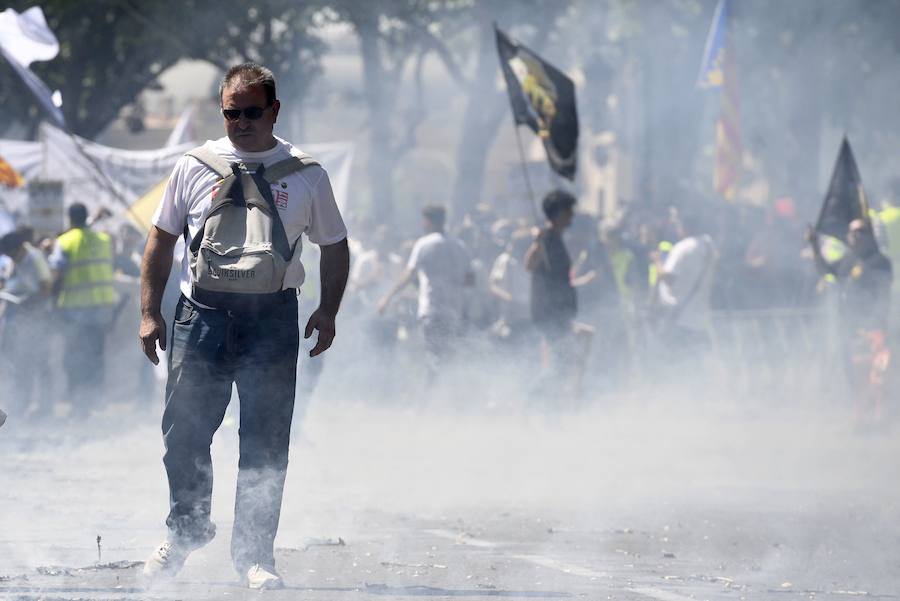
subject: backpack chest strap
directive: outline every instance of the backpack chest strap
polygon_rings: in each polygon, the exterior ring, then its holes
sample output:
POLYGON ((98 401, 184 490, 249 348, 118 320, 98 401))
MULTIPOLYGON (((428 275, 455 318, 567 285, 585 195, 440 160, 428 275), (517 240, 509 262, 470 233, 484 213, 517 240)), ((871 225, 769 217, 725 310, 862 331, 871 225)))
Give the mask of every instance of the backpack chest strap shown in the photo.
POLYGON ((272 185, 287 176, 310 166, 319 165, 319 163, 307 155, 292 156, 270 166, 263 171, 263 178, 272 185))

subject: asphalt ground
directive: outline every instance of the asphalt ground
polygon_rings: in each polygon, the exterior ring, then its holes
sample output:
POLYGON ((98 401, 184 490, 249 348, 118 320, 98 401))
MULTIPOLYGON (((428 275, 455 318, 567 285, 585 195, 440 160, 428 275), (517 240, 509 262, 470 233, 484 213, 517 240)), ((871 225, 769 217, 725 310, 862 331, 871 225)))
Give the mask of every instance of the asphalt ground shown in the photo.
POLYGON ((232 413, 214 441, 215 482, 213 516, 220 533, 210 545, 194 553, 176 579, 147 588, 139 577, 141 562, 163 537, 167 497, 157 410, 115 406, 88 421, 33 424, 7 423, 0 432, 0 598, 21 600, 282 599, 619 599, 675 601, 690 599, 807 599, 894 598, 900 595, 900 493, 897 427, 864 425, 841 407, 749 409, 746 405, 651 403, 607 399, 590 408, 558 414, 500 408, 458 411, 447 405, 429 408, 374 407, 352 402, 316 403, 295 433, 276 555, 287 589, 261 592, 242 589, 229 561, 228 549, 237 459, 237 432, 232 413))

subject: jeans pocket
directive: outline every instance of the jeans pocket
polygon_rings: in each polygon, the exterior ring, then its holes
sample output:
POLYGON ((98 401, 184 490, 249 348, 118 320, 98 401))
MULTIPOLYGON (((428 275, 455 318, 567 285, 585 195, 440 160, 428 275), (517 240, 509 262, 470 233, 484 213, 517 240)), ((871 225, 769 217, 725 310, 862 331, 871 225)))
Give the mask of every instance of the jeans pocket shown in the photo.
POLYGON ((198 313, 197 309, 188 301, 185 299, 181 299, 176 308, 174 323, 177 325, 190 325, 198 313))

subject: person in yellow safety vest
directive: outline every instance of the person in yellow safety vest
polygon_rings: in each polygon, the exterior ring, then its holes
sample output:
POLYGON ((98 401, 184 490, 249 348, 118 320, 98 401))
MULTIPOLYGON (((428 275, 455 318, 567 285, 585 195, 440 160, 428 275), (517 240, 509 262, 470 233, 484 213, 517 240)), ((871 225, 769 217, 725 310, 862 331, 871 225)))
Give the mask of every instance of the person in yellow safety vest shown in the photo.
MULTIPOLYGON (((882 201, 883 209, 877 214, 883 228, 884 238, 883 248, 884 254, 891 260, 892 265, 900 266, 900 207, 896 206, 893 199, 886 198, 882 201)), ((900 278, 894 278, 892 289, 892 298, 900 298, 900 278)))
POLYGON ((117 296, 114 286, 112 242, 107 234, 92 231, 87 225, 87 210, 84 204, 76 203, 69 206, 68 213, 71 228, 57 238, 56 245, 50 261, 55 273, 56 308, 62 318, 64 340, 63 365, 74 411, 84 416, 89 413, 92 405, 96 404, 104 382, 106 337, 112 325, 117 296))
POLYGON ((638 293, 646 289, 644 284, 640 280, 643 276, 637 262, 634 251, 628 247, 623 239, 623 232, 621 228, 614 228, 607 231, 605 235, 605 243, 615 284, 620 307, 628 314, 632 314, 636 308, 638 300, 638 293))

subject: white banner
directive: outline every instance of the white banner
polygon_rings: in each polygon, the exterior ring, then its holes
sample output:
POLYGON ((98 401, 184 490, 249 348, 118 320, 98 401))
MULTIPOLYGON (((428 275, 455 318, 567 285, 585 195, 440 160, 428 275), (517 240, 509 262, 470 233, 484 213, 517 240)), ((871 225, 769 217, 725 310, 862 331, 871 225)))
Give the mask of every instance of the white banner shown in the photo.
MULTIPOLYGON (((80 201, 92 211, 102 206, 110 210, 118 217, 123 217, 129 206, 168 176, 179 158, 198 143, 192 142, 154 150, 125 150, 110 147, 72 136, 48 123, 41 127, 41 142, 28 142, 0 139, 0 155, 28 181, 36 179, 63 180, 65 205, 80 201), (94 164, 102 170, 102 176, 94 164)), ((347 206, 354 147, 352 143, 338 143, 298 145, 300 149, 314 157, 329 173, 337 203, 343 212, 347 206)), ((22 214, 26 213, 27 196, 16 191, 2 193, 7 208, 22 214)))

